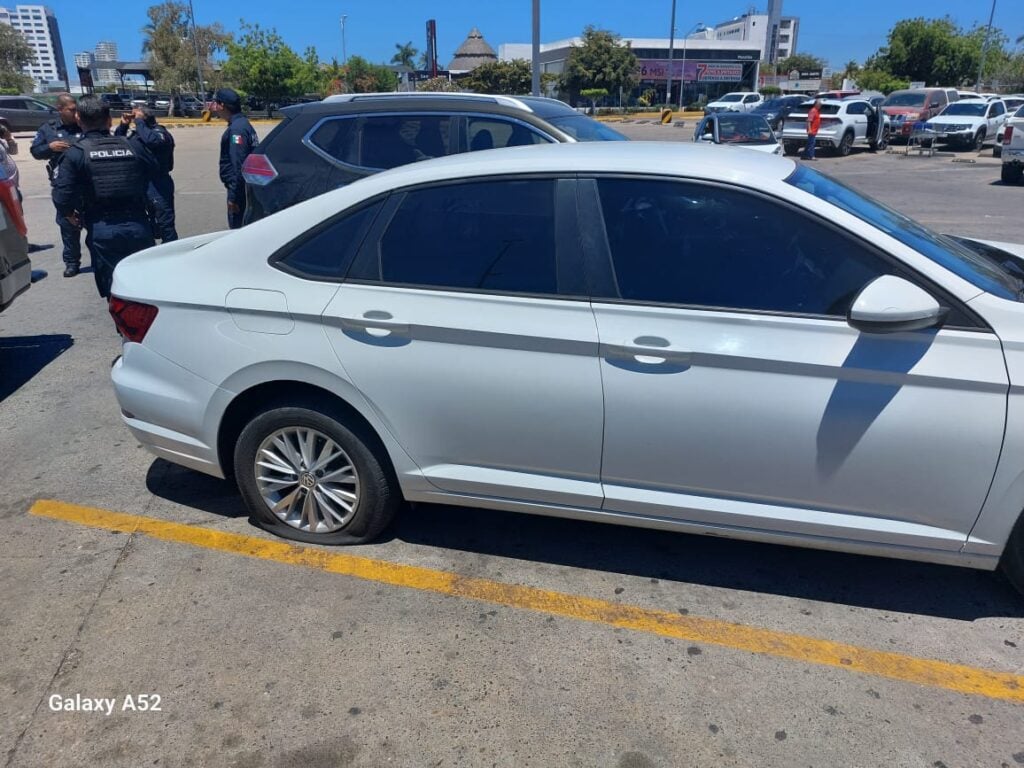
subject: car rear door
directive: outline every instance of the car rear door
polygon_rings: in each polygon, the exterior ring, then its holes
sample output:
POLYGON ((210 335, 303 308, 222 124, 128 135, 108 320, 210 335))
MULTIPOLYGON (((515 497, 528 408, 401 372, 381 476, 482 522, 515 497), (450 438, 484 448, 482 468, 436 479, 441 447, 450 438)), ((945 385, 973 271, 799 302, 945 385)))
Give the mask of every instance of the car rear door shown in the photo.
POLYGON ((847 123, 853 127, 855 141, 866 141, 868 137, 867 131, 868 125, 868 110, 870 106, 867 102, 857 101, 846 103, 846 109, 847 123))
POLYGON ((505 177, 426 186, 393 194, 323 319, 343 374, 357 386, 428 480, 440 490, 458 494, 596 509, 601 508, 600 471, 603 405, 597 350, 597 333, 584 282, 573 179, 505 177))
POLYGON ((887 334, 858 333, 844 317, 858 290, 879 275, 902 271, 898 264, 828 223, 770 198, 730 186, 656 179, 608 177, 581 183, 584 227, 600 232, 587 256, 597 294, 593 302, 601 345, 605 421, 602 477, 606 510, 713 526, 956 551, 962 546, 986 496, 1001 448, 1008 382, 999 339, 963 315, 940 330, 887 334))

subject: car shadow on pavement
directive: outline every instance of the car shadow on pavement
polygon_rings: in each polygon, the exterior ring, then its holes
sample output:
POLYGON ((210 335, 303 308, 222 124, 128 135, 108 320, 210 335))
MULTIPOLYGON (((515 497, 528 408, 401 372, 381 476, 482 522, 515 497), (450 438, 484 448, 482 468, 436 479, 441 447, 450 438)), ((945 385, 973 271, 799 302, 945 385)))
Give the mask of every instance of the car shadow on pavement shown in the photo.
POLYGON ((881 610, 969 621, 992 617, 1024 618, 1024 601, 999 574, 962 568, 704 536, 471 508, 419 504, 401 514, 392 534, 399 540, 413 544, 675 582, 688 583, 881 610))
POLYGON ((47 335, 12 337, 0 337, 0 402, 18 390, 75 343, 69 334, 53 334, 47 335))
POLYGON ((147 489, 156 496, 171 502, 221 516, 231 518, 247 517, 248 513, 233 481, 220 479, 176 465, 158 458, 151 465, 147 473, 146 482, 147 489))
MULTIPOLYGON (((911 614, 919 614, 966 621, 994 617, 1024 618, 1024 601, 1001 576, 984 571, 680 533, 448 505, 418 504, 404 507, 395 522, 378 541, 396 541, 421 546, 682 583, 686 583, 911 614)), ((201 511, 230 518, 249 516, 234 481, 217 479, 156 458, 147 473, 147 489, 160 498, 201 511)))

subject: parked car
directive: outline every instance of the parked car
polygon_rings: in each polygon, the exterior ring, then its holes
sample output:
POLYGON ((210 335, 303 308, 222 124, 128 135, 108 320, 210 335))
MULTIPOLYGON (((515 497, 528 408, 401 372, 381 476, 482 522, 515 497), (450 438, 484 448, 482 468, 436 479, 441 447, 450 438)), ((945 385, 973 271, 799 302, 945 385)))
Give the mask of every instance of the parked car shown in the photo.
POLYGON ((126 102, 122 95, 114 93, 104 93, 99 95, 100 99, 112 110, 123 111, 126 109, 131 108, 129 102, 126 102))
POLYGON ((1021 106, 1006 126, 1002 150, 1001 178, 1004 183, 1019 183, 1024 175, 1024 106, 1021 106))
POLYGON ((178 116, 187 117, 197 117, 201 115, 205 108, 205 104, 194 96, 187 95, 173 97, 174 111, 178 116))
POLYGON ((57 110, 53 107, 29 96, 12 96, 0 95, 0 124, 4 125, 12 131, 35 131, 44 123, 59 116, 57 110))
POLYGON ((767 120, 759 115, 739 113, 717 113, 704 117, 696 128, 693 141, 735 146, 773 154, 782 154, 782 147, 767 120))
POLYGON ((945 108, 950 100, 946 90, 942 88, 925 88, 893 91, 882 103, 882 109, 890 119, 892 124, 891 132, 893 137, 909 137, 916 122, 925 122, 935 116, 945 108))
POLYGON ((996 143, 993 149, 993 157, 1000 157, 1004 140, 1004 134, 1007 126, 1024 103, 1024 95, 1015 94, 1008 96, 1004 96, 1002 100, 1006 107, 1007 119, 1000 127, 997 133, 996 139, 996 143))
POLYGON ((781 132, 783 122, 790 113, 806 101, 805 97, 797 95, 791 95, 772 98, 764 101, 750 111, 750 114, 758 115, 765 118, 775 133, 781 132))
POLYGON ((834 100, 842 100, 847 98, 856 97, 861 95, 861 91, 857 90, 832 90, 830 91, 825 91, 814 94, 811 98, 834 100))
POLYGON ((461 152, 521 145, 560 142, 626 140, 620 133, 579 113, 562 102, 547 98, 438 93, 394 93, 336 95, 319 102, 283 108, 284 119, 249 155, 242 168, 247 187, 247 223, 327 191, 398 165, 461 152))
POLYGON ((707 104, 704 109, 705 115, 723 111, 740 112, 748 112, 754 109, 765 100, 760 93, 750 92, 732 92, 724 95, 707 104))
MULTIPOLYGON (((816 145, 833 148, 840 156, 847 156, 854 146, 867 146, 873 150, 883 149, 889 144, 890 124, 886 116, 868 101, 854 97, 843 100, 825 100, 820 103, 821 121, 816 145)), ((784 152, 790 155, 795 155, 807 141, 807 114, 812 102, 805 102, 804 106, 792 112, 785 120, 782 133, 784 152)))
POLYGON ((996 136, 1006 119, 1006 111, 1004 103, 1000 100, 967 99, 950 104, 937 116, 926 122, 926 126, 935 133, 935 140, 966 147, 972 147, 980 152, 987 141, 995 142, 996 136))
POLYGON ((218 477, 233 475, 254 521, 280 536, 324 545, 371 542, 392 521, 403 500, 559 516, 992 569, 1001 564, 1014 585, 1024 590, 1024 393, 1024 312, 1018 275, 1007 265, 1024 245, 969 245, 936 233, 826 176, 781 157, 733 152, 685 142, 521 147, 410 164, 314 198, 245 228, 180 240, 129 256, 115 270, 110 309, 124 342, 111 374, 123 421, 141 444, 168 461, 218 477))
POLYGON ((961 100, 975 99, 982 98, 980 94, 974 91, 966 90, 957 90, 958 98, 961 100))
POLYGON ((0 311, 4 310, 22 293, 30 287, 32 267, 28 255, 27 231, 21 206, 14 180, 8 178, 0 168, 0 311))

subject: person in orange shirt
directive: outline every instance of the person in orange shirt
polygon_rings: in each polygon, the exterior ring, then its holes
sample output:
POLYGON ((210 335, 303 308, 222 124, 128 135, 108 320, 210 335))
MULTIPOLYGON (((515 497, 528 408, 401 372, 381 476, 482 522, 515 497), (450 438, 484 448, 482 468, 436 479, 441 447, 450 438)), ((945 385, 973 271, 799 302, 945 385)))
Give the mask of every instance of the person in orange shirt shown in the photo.
POLYGON ((816 137, 820 127, 820 100, 816 98, 807 116, 807 142, 805 156, 805 160, 815 160, 814 151, 815 151, 816 137))

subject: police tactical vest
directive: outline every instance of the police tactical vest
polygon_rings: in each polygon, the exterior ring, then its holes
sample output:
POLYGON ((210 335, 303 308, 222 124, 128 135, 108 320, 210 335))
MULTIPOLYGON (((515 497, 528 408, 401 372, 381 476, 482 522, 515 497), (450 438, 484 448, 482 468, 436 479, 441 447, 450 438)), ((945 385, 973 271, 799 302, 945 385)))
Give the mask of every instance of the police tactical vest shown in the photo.
POLYGON ((146 186, 146 179, 143 168, 130 142, 125 137, 112 136, 108 137, 88 137, 79 141, 78 145, 83 151, 91 182, 90 207, 112 212, 129 212, 144 208, 144 194, 146 186))

